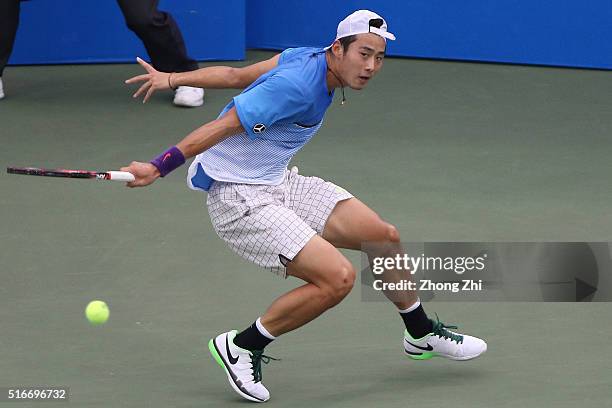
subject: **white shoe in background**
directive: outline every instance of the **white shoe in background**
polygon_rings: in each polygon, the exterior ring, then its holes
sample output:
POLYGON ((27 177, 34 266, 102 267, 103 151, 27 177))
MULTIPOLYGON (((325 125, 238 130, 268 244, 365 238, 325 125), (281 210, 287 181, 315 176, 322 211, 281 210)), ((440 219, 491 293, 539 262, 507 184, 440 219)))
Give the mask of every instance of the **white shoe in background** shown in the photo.
POLYGON ((197 107, 203 105, 204 101, 204 89, 200 88, 184 86, 179 86, 177 90, 175 91, 175 95, 173 103, 178 106, 191 107, 197 107))

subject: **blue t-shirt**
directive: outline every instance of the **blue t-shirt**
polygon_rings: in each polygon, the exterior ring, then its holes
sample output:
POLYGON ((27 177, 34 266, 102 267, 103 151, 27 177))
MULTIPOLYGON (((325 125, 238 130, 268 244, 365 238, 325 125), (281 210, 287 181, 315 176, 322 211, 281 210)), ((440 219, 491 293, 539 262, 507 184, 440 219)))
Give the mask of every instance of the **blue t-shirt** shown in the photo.
POLYGON ((189 170, 188 183, 191 188, 208 190, 213 180, 252 184, 279 184, 283 181, 284 172, 293 155, 314 135, 321 125, 325 113, 333 99, 333 92, 328 91, 326 82, 327 66, 324 49, 318 48, 294 48, 283 51, 279 59, 278 66, 261 76, 226 106, 220 116, 235 106, 239 118, 245 132, 227 138, 196 157, 189 170))

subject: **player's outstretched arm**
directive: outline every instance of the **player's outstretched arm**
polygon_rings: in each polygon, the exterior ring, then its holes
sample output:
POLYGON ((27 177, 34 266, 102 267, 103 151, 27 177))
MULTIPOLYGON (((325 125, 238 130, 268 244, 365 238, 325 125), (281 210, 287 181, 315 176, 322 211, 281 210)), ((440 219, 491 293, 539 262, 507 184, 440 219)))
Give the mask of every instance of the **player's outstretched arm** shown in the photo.
POLYGON ((147 101, 155 91, 160 90, 175 89, 181 86, 187 86, 205 88, 215 88, 219 89, 230 88, 242 89, 248 86, 260 76, 277 66, 280 54, 270 59, 241 68, 237 68, 226 66, 216 66, 203 68, 193 71, 177 73, 169 73, 157 71, 152 65, 137 57, 137 61, 148 73, 133 77, 125 81, 126 84, 138 83, 142 83, 140 87, 132 96, 136 98, 144 94, 143 103, 147 101))
POLYGON ((159 177, 164 176, 175 168, 183 164, 185 160, 198 154, 208 149, 226 138, 245 131, 237 115, 235 107, 233 107, 221 117, 202 126, 192 132, 174 147, 163 153, 157 158, 148 163, 138 162, 132 162, 129 166, 120 168, 120 170, 132 173, 135 177, 135 181, 127 183, 127 187, 143 187, 153 183, 159 177))
POLYGON ((235 107, 234 106, 221 117, 204 125, 193 131, 180 142, 176 146, 183 154, 186 160, 201 153, 230 136, 238 134, 245 131, 239 118, 235 107))

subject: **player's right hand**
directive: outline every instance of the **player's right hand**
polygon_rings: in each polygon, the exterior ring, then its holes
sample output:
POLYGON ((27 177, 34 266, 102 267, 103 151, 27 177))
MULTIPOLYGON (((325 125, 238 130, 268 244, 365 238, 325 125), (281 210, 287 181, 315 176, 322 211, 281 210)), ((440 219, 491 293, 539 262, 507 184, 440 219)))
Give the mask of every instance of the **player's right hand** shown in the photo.
POLYGON ((133 161, 128 167, 123 167, 119 170, 129 172, 135 176, 135 181, 126 183, 126 186, 131 188, 136 187, 143 187, 152 184, 156 179, 160 177, 159 170, 154 165, 150 163, 146 163, 138 162, 133 161))
POLYGON ((170 73, 167 73, 158 71, 150 64, 138 57, 137 62, 148 72, 145 74, 139 75, 126 80, 125 83, 128 84, 144 82, 137 91, 133 94, 133 98, 137 98, 144 93, 143 104, 147 101, 156 90, 163 90, 170 89, 169 80, 170 73))

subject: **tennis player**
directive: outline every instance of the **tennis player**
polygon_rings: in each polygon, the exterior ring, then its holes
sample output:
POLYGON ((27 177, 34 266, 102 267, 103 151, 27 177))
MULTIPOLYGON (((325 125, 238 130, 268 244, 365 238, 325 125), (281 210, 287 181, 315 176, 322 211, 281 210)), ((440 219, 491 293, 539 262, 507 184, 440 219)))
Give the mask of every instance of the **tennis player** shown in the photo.
MULTIPOLYGON (((362 242, 373 241, 399 246, 400 236, 397 229, 344 189, 316 177, 307 177, 287 168, 291 158, 316 134, 333 99, 335 88, 362 90, 382 67, 387 40, 395 40, 382 17, 368 10, 358 10, 339 23, 335 41, 327 48, 298 48, 288 49, 270 59, 244 68, 212 67, 184 73, 162 73, 141 61, 148 73, 129 79, 127 83, 144 82, 134 96, 144 95, 145 102, 155 91, 185 85, 209 88, 247 88, 227 105, 217 119, 197 129, 149 163, 134 162, 120 170, 132 172, 137 177, 128 187, 146 186, 180 166, 189 158, 196 156, 187 173, 190 188, 208 191, 207 206, 216 233, 239 255, 282 277, 291 276, 303 280, 304 284, 277 298, 251 326, 240 332, 234 330, 223 333, 210 340, 209 348, 216 361, 225 369, 230 385, 240 396, 255 402, 267 401, 271 395, 262 383, 261 364, 269 362, 262 350, 279 336, 302 326, 339 303, 352 289, 357 272, 337 248, 361 249, 362 242)), ((405 292, 395 303, 404 322, 404 351, 413 359, 427 359, 437 355, 456 360, 469 360, 482 354, 488 348, 483 340, 454 332, 438 320, 434 322, 427 317, 416 292, 405 292)))

